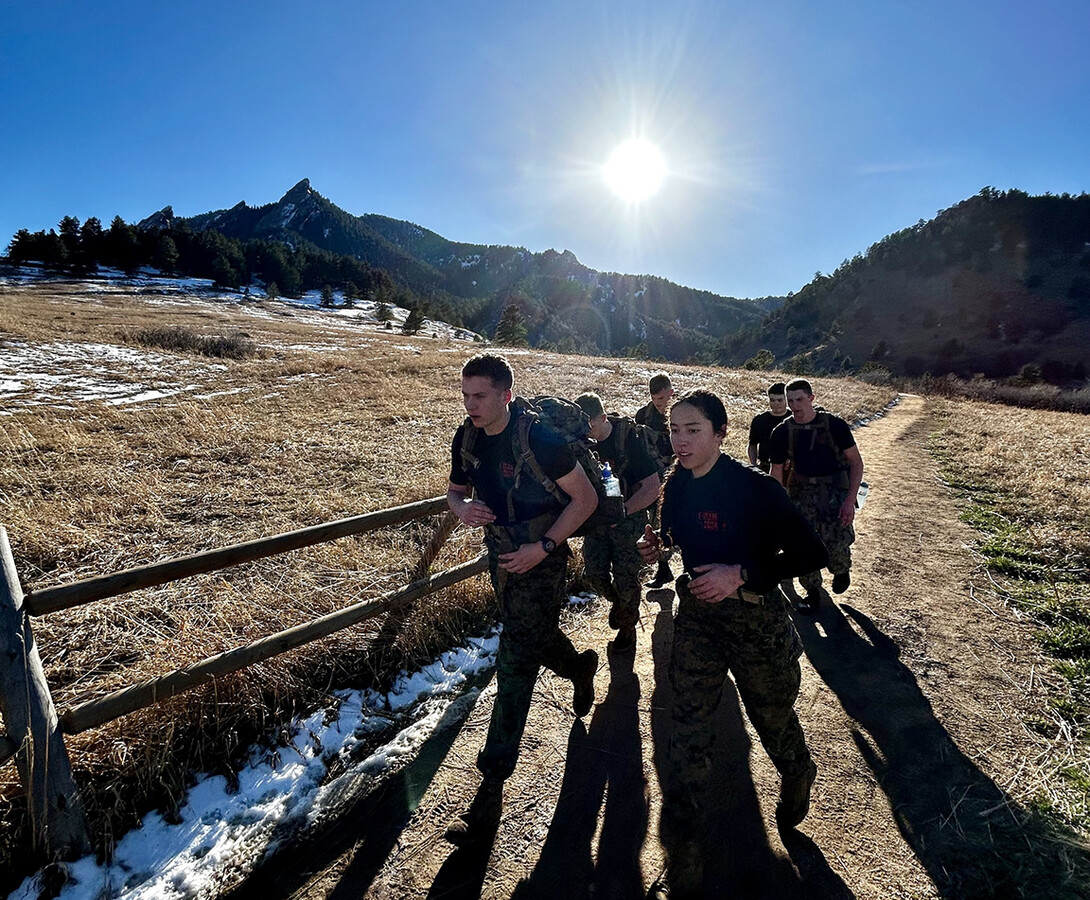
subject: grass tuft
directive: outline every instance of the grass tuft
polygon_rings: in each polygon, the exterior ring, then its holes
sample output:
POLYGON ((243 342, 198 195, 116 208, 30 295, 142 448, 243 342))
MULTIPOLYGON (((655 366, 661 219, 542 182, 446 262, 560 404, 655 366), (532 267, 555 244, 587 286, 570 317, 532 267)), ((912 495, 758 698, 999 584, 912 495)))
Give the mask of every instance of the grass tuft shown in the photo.
POLYGON ((200 334, 189 328, 177 326, 161 326, 140 329, 131 334, 131 341, 140 345, 176 352, 196 354, 208 357, 241 360, 257 355, 257 347, 248 335, 240 333, 225 335, 208 336, 200 334))

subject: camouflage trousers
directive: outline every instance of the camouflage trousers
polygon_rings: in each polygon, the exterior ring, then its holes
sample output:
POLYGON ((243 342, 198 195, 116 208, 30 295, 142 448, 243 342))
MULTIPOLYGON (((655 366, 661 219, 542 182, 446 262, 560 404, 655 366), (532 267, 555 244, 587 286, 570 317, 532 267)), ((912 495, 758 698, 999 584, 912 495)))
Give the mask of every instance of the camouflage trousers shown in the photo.
POLYGON ((690 839, 699 819, 710 776, 715 716, 728 672, 732 675, 740 700, 768 755, 781 774, 791 776, 804 773, 812 760, 794 707, 801 683, 801 641, 789 617, 786 599, 777 587, 768 593, 760 605, 729 599, 717 604, 704 603, 690 594, 684 576, 678 580, 679 606, 669 664, 672 734, 669 747, 669 761, 674 783, 664 808, 663 824, 672 839, 690 839))
POLYGON ((610 601, 610 625, 617 629, 637 624, 642 593, 640 574, 644 565, 635 544, 643 534, 648 520, 646 511, 641 511, 627 517, 614 527, 594 529, 585 536, 582 549, 584 564, 584 577, 597 593, 610 601))
POLYGON ((568 547, 564 545, 524 575, 505 573, 498 569, 498 550, 489 546, 489 568, 498 603, 503 630, 500 639, 496 668, 497 691, 485 743, 477 758, 477 768, 487 776, 506 778, 514 772, 536 681, 541 667, 545 666, 565 678, 570 678, 578 672, 577 651, 559 626, 559 614, 566 597, 568 547))
MULTIPOLYGON (((789 495, 805 518, 809 521, 825 545, 829 555, 829 571, 834 574, 846 572, 851 568, 851 545, 855 539, 854 526, 841 526, 839 519, 840 508, 848 494, 847 489, 834 484, 812 482, 801 485, 791 485, 789 495)), ((821 590, 822 580, 821 570, 799 576, 799 583, 807 593, 816 593, 821 590)))

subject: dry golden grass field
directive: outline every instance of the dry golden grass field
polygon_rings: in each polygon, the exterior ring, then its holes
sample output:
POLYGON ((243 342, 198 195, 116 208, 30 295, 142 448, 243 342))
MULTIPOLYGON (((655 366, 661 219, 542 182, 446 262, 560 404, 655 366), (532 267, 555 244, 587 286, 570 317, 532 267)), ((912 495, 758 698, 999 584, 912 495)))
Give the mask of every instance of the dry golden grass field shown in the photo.
MULTIPOLYGON (((19 362, 24 388, 7 394, 0 419, 0 522, 8 531, 24 590, 67 582, 443 494, 446 488, 451 436, 461 420, 459 369, 479 345, 392 333, 275 303, 178 301, 115 286, 89 291, 82 283, 5 286, 0 293, 0 357, 19 362), (217 360, 139 347, 133 335, 168 323, 208 336, 243 335, 257 351, 245 360, 217 360), (119 360, 101 351, 90 368, 61 349, 88 346, 133 351, 119 360), (106 399, 81 399, 89 380, 106 399), (168 396, 119 403, 155 390, 168 396)), ((34 629, 58 710, 142 679, 153 677, 404 584, 429 530, 418 525, 350 538, 36 619, 34 629)), ((199 690, 67 740, 77 781, 94 786, 90 812, 100 846, 104 847, 151 805, 168 810, 182 801, 188 772, 230 770, 234 756, 301 706, 319 704, 331 687, 387 679, 410 661, 424 661, 488 614, 483 578, 424 601, 398 630, 393 649, 376 640, 381 618, 216 683, 215 690, 199 690)), ((586 389, 598 390, 610 408, 632 412, 645 403, 647 378, 660 368, 644 361, 573 357, 513 351, 517 393, 573 396, 586 389)), ((733 420, 729 452, 744 457, 747 421, 763 407, 765 374, 665 365, 679 389, 704 385, 722 393, 733 420)), ((894 397, 890 389, 831 379, 817 384, 823 405, 852 419, 878 412, 894 397)), ((16 769, 8 764, 0 776, 5 847, 9 853, 23 837, 16 769)), ((457 532, 436 567, 475 556, 480 538, 457 532)))
MULTIPOLYGON (((164 298, 120 287, 43 283, 0 287, 0 524, 7 529, 25 591, 49 586, 439 495, 446 490, 451 435, 461 419, 459 368, 481 345, 442 338, 408 337, 277 303, 164 298), (167 351, 138 343, 141 330, 167 325, 252 343, 253 354, 235 361, 167 351)), ((1061 668, 1036 675, 1047 688, 1030 728, 1038 729, 1041 751, 1021 800, 1047 805, 1085 834, 1090 767, 1082 740, 1090 627, 1086 586, 1090 549, 1090 430, 1086 417, 943 400, 930 404, 931 444, 970 524, 982 530, 978 550, 994 614, 1024 622, 1029 643, 1040 620, 1061 668)), ((403 621, 374 620, 165 703, 66 740, 78 783, 90 787, 90 817, 100 851, 151 808, 177 809, 193 771, 228 773, 251 742, 270 738, 298 710, 318 707, 337 686, 383 684, 404 666, 425 661, 489 619, 491 594, 481 578, 421 602, 403 621)), ((34 627, 51 690, 60 710, 403 585, 435 520, 334 542, 35 619, 34 627)), ((573 396, 587 388, 601 393, 609 408, 631 413, 645 403, 648 376, 667 370, 678 390, 707 386, 724 396, 731 419, 726 450, 744 458, 747 422, 762 408, 769 374, 620 359, 570 357, 519 350, 507 352, 516 372, 516 393, 573 396)), ((850 420, 874 416, 895 398, 895 390, 846 379, 814 379, 819 403, 850 420)), ((17 774, 9 762, 0 773, 0 871, 18 875, 26 832, 17 774)), ((457 531, 435 566, 444 569, 479 552, 479 536, 457 531)))

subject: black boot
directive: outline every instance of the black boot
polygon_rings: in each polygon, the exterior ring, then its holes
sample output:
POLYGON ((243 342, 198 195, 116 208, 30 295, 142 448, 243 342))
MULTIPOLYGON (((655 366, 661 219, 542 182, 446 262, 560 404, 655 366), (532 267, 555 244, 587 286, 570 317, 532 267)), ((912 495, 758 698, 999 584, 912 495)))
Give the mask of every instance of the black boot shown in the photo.
POLYGON ((651 885, 647 895, 647 900, 695 900, 701 896, 703 877, 703 862, 699 847, 695 841, 684 841, 679 843, 669 855, 668 869, 651 885))
POLYGON ((841 573, 834 573, 831 588, 834 594, 842 594, 847 590, 850 585, 850 571, 846 571, 841 573))
POLYGON ((802 822, 808 812, 812 785, 815 781, 817 770, 816 764, 812 760, 802 774, 792 776, 784 775, 781 782, 780 799, 776 811, 777 824, 784 828, 793 828, 802 822))
POLYGON ((596 673, 598 664, 598 654, 591 648, 579 654, 579 672, 574 678, 573 709, 577 717, 581 718, 589 712, 594 702, 594 677, 596 673))
POLYGON ((636 643, 636 629, 634 625, 621 627, 613 641, 611 641, 609 647, 612 652, 617 653, 624 653, 634 648, 636 643))
POLYGON ((653 580, 647 584, 647 587, 654 589, 661 588, 673 582, 674 578, 673 574, 667 561, 660 559, 656 574, 653 580))
POLYGON ((470 845, 493 833, 499 824, 502 810, 502 798, 504 779, 486 776, 482 782, 470 806, 449 824, 444 835, 447 841, 459 847, 470 845))

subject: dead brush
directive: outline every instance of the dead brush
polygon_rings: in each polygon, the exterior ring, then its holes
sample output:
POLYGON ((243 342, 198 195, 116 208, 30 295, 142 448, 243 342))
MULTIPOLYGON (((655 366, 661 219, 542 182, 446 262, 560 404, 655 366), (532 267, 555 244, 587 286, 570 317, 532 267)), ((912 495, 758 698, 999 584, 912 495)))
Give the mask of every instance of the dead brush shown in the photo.
POLYGON ((202 335, 190 329, 177 326, 159 326, 139 329, 134 332, 119 332, 118 336, 123 340, 144 346, 153 347, 175 352, 199 354, 204 356, 239 360, 254 356, 258 350, 247 334, 239 333, 224 335, 202 335))
MULTIPOLYGON (((266 357, 226 361, 201 391, 124 407, 89 401, 69 410, 29 405, 0 420, 0 521, 7 529, 26 591, 444 494, 454 431, 465 415, 460 400, 460 367, 479 347, 392 335, 311 314, 271 315, 257 304, 163 303, 121 292, 101 296, 41 285, 0 295, 0 329, 21 340, 116 341, 117 330, 159 327, 165 320, 196 332, 244 330, 266 357)), ((176 810, 195 771, 233 773, 251 743, 276 740, 295 713, 320 706, 335 687, 386 687, 402 668, 415 668, 488 624, 492 602, 486 578, 478 577, 421 602, 67 740, 78 784, 88 787, 91 820, 101 854, 148 809, 176 810)), ((32 625, 59 711, 393 589, 408 581, 435 519, 300 550, 38 618, 32 625)), ((749 417, 764 408, 769 375, 636 361, 523 353, 512 355, 518 393, 574 396, 587 388, 600 392, 609 408, 631 413, 648 402, 647 378, 663 367, 679 389, 707 386, 723 394, 731 416, 730 452, 744 457, 749 417)), ((0 868, 13 879, 28 868, 25 810, 14 766, 0 768, 0 868)), ((824 406, 847 416, 880 411, 893 397, 889 389, 819 378, 814 385, 824 406)), ((480 534, 458 529, 435 561, 436 572, 480 553, 480 534)))

